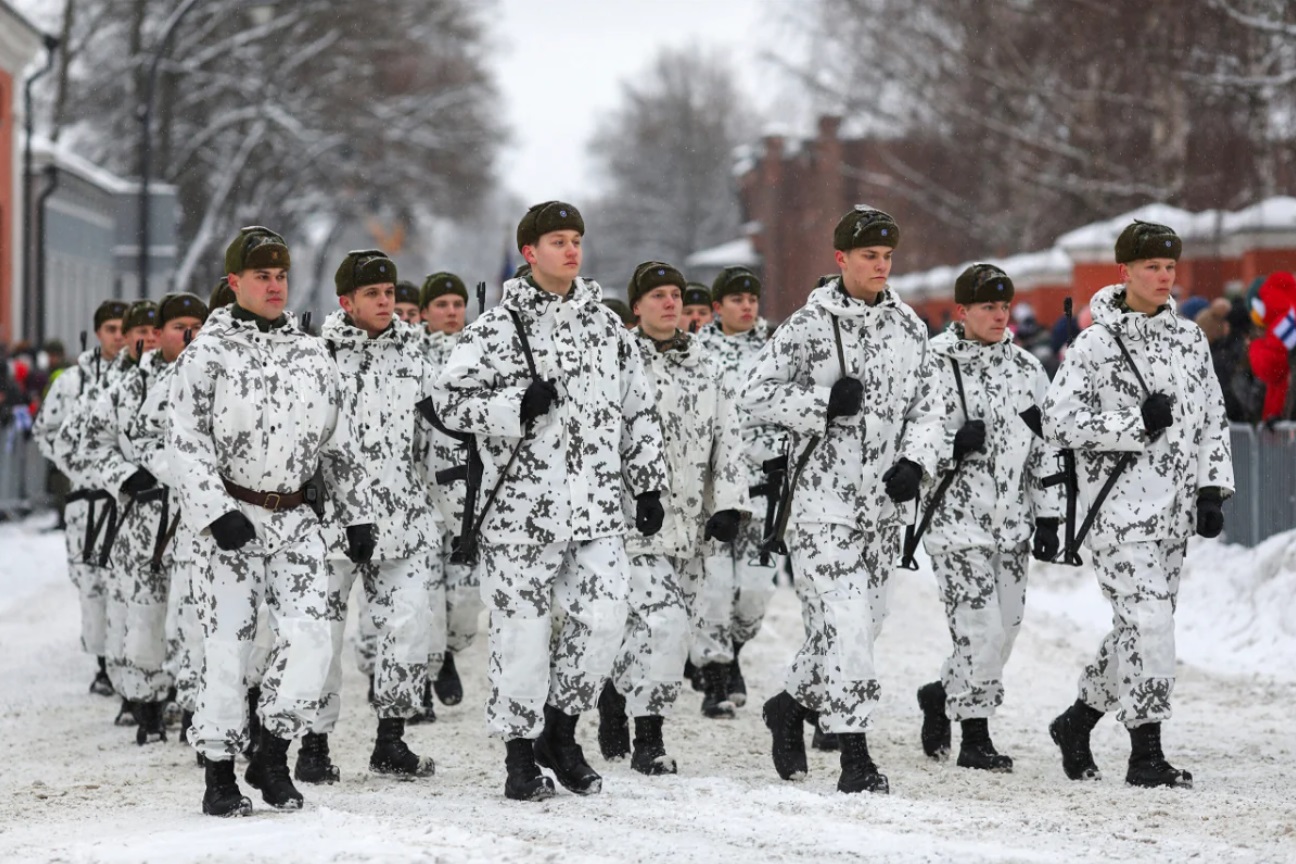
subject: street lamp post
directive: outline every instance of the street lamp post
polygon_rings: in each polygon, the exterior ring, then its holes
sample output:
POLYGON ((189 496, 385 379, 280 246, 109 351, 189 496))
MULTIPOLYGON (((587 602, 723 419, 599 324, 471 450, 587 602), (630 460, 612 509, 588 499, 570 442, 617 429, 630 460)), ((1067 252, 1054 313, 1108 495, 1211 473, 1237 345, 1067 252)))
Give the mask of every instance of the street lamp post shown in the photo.
POLYGON ((167 20, 153 53, 145 83, 144 100, 138 112, 141 129, 140 160, 139 168, 140 178, 139 187, 137 235, 139 240, 138 257, 139 299, 147 299, 148 293, 150 258, 150 227, 149 223, 151 158, 151 125, 153 104, 160 61, 175 30, 181 21, 197 4, 198 0, 183 0, 167 20))

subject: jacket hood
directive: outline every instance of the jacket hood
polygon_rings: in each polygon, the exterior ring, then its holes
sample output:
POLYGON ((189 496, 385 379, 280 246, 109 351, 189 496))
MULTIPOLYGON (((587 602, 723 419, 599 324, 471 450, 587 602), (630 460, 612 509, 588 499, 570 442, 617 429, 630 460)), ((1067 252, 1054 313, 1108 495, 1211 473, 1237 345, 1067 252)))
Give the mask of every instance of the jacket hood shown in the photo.
POLYGON ((328 343, 336 345, 357 345, 367 343, 402 344, 419 335, 418 330, 412 326, 394 317, 390 326, 375 337, 370 338, 367 332, 355 325, 344 310, 336 309, 327 316, 321 326, 321 338, 328 343))
POLYGON ((767 320, 759 316, 752 328, 744 333, 731 335, 725 334, 718 319, 714 320, 701 328, 696 335, 727 340, 742 340, 754 342, 763 345, 769 338, 772 329, 767 320))
POLYGON ((558 302, 571 303, 578 307, 583 307, 602 302, 602 290, 598 283, 577 276, 566 299, 537 287, 525 278, 511 279, 504 283, 500 305, 508 308, 512 308, 531 317, 541 317, 551 304, 558 302))
POLYGON ((286 324, 263 334, 253 322, 234 318, 230 307, 226 306, 211 312, 200 334, 247 342, 263 339, 271 341, 287 341, 307 335, 301 329, 295 316, 290 312, 285 312, 286 324))
POLYGON ((703 352, 702 343, 693 335, 681 330, 677 330, 676 337, 676 343, 666 350, 662 351, 657 341, 637 327, 632 331, 641 346, 642 352, 646 355, 662 354, 670 364, 688 367, 694 367, 699 363, 703 352))
POLYGON ((1167 308, 1164 312, 1149 316, 1139 313, 1126 311, 1122 306, 1125 289, 1124 285, 1117 284, 1104 287, 1097 292, 1089 302, 1094 325, 1101 325, 1115 333, 1140 332, 1150 326, 1172 326, 1176 319, 1174 298, 1167 298, 1167 308))
POLYGON ((931 338, 929 345, 937 355, 948 357, 960 362, 973 360, 989 351, 1000 350, 1007 345, 1011 345, 1014 337, 1012 331, 1007 329, 1000 341, 992 345, 987 345, 974 340, 966 339, 962 322, 951 322, 944 331, 931 338))
POLYGON ((822 308, 829 313, 843 317, 862 317, 886 314, 898 308, 898 298, 889 286, 884 289, 877 303, 871 305, 848 295, 842 287, 840 278, 835 278, 826 284, 813 290, 809 296, 806 304, 822 308))

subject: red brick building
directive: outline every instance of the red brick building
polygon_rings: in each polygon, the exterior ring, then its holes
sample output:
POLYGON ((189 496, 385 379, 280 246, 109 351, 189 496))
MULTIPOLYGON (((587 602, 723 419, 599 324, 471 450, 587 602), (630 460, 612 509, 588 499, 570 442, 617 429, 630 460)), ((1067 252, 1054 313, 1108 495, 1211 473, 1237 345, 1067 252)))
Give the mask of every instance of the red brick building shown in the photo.
POLYGON ((17 336, 15 323, 22 310, 18 309, 19 287, 22 271, 22 239, 23 231, 22 206, 23 94, 24 70, 42 48, 42 34, 6 3, 0 0, 0 342, 9 342, 17 336))

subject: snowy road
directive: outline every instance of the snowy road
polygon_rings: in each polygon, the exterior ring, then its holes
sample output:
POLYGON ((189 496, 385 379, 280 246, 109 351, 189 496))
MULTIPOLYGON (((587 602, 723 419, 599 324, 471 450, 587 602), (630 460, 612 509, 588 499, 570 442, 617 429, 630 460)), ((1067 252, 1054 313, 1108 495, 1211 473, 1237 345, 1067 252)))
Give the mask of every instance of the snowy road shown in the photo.
MULTIPOLYGON (((63 572, 61 536, 38 534, 30 523, 0 532, 0 862, 355 862, 816 861, 1296 861, 1296 803, 1292 625, 1239 655, 1248 674, 1228 677, 1193 665, 1180 669, 1175 717, 1164 733, 1170 759, 1195 773, 1195 790, 1133 790, 1122 783, 1127 737, 1109 718, 1095 732, 1094 753, 1107 779, 1083 786, 1065 781, 1044 727, 1072 698, 1075 675, 1101 635, 1102 617, 1090 575, 1056 567, 1034 575, 1032 606, 1007 675, 1007 704, 991 727, 997 744, 1017 760, 1015 774, 988 776, 925 761, 918 746, 915 689, 935 675, 948 639, 929 570, 897 576, 890 615, 881 643, 885 693, 871 747, 894 792, 888 797, 836 794, 836 755, 811 752, 811 777, 802 784, 781 783, 770 765, 758 703, 775 691, 802 630, 793 592, 780 589, 763 633, 743 653, 753 700, 732 723, 705 721, 698 715, 699 694, 686 692, 677 721, 667 724, 667 745, 682 765, 679 777, 648 779, 599 758, 590 718, 580 725, 587 755, 605 777, 603 794, 584 800, 566 793, 537 806, 503 800, 502 744, 484 738, 484 656, 481 642, 460 662, 469 699, 432 725, 411 728, 410 743, 438 760, 437 776, 424 784, 374 778, 365 770, 372 732, 361 680, 348 655, 344 715, 333 746, 344 780, 334 787, 303 787, 308 805, 303 813, 272 813, 255 796, 252 818, 224 821, 199 815, 203 779, 190 751, 174 742, 137 748, 132 733, 110 726, 114 703, 85 693, 92 665, 76 648, 78 604, 63 572), (1257 671, 1281 667, 1278 679, 1257 671)), ((1247 554, 1210 544, 1196 555, 1211 565, 1185 574, 1182 612, 1193 621, 1222 602, 1215 588, 1247 554)), ((1296 602, 1289 589, 1265 604, 1242 598, 1283 625, 1296 602)), ((1289 566, 1296 557, 1296 536, 1266 543, 1269 558, 1289 566)), ((1219 634, 1195 625, 1184 656, 1200 655, 1219 634)), ((1280 580, 1290 589, 1291 572, 1266 575, 1264 591, 1280 580)))

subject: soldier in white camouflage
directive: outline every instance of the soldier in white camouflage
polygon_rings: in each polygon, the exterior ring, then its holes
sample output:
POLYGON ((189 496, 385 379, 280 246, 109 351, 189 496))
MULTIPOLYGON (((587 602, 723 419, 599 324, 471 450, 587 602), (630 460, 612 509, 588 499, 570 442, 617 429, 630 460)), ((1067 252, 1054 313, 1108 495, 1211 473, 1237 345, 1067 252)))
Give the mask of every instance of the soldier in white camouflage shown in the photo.
POLYGON ((626 540, 629 567, 629 615, 621 649, 610 680, 599 697, 599 743, 605 759, 621 759, 632 752, 628 717, 634 720, 632 769, 650 776, 677 772, 676 760, 666 753, 662 724, 678 697, 691 641, 691 626, 701 575, 700 547, 704 539, 732 543, 749 514, 745 467, 733 395, 723 389, 721 370, 697 339, 681 329, 681 297, 686 281, 677 269, 662 262, 645 262, 637 267, 627 290, 631 309, 640 322, 634 333, 662 423, 669 486, 663 501, 665 516, 662 529, 650 538, 631 531, 626 540))
POLYGON ((772 734, 774 767, 783 779, 798 779, 807 772, 803 726, 809 712, 817 712, 819 728, 840 738, 840 792, 889 792, 889 782, 871 759, 865 735, 880 697, 880 674, 873 647, 886 615, 886 588, 898 550, 901 504, 917 500, 921 479, 933 475, 950 442, 942 424, 946 398, 921 319, 886 285, 900 229, 887 213, 859 206, 839 220, 833 239, 840 276, 813 290, 806 304, 785 322, 759 356, 743 399, 753 423, 778 425, 789 432, 789 498, 779 520, 793 525, 787 544, 797 579, 806 581, 807 637, 788 673, 785 689, 764 704, 763 717, 772 734))
POLYGON ((87 528, 92 508, 101 513, 101 506, 92 507, 86 497, 91 491, 85 479, 73 477, 54 451, 62 426, 76 411, 77 406, 92 403, 109 378, 109 370, 125 343, 121 323, 128 304, 118 300, 106 300, 97 307, 93 320, 96 347, 82 352, 74 365, 57 376, 45 397, 33 425, 33 435, 40 453, 70 480, 73 489, 66 499, 64 532, 69 576, 77 589, 81 612, 81 650, 97 658, 98 668, 89 687, 90 692, 105 696, 115 695, 107 672, 105 655, 106 601, 102 570, 95 565, 86 549, 87 528))
POLYGON ((439 661, 445 638, 443 589, 438 575, 441 529, 421 469, 422 435, 416 405, 430 394, 434 372, 424 353, 419 330, 395 318, 397 267, 382 250, 349 251, 334 275, 340 308, 325 318, 320 334, 338 368, 342 412, 352 429, 364 476, 335 472, 332 463, 325 462, 324 480, 333 494, 324 501, 332 649, 325 705, 301 745, 294 772, 297 781, 333 783, 339 775, 329 756, 328 738, 340 716, 341 664, 348 601, 355 581, 361 582, 365 601, 359 614, 369 619, 376 639, 372 702, 379 721, 369 768, 376 773, 411 778, 434 774, 434 761, 413 753, 403 739, 406 720, 420 712, 430 656, 439 661), (352 561, 358 528, 346 526, 344 508, 334 506, 333 500, 356 497, 369 488, 377 533, 366 561, 352 561))
POLYGON ((420 288, 409 280, 399 280, 395 286, 395 317, 399 320, 417 330, 421 330, 420 288))
POLYGON ((1061 750, 1064 771, 1070 779, 1097 779, 1100 775, 1089 746, 1090 732, 1104 713, 1113 712, 1132 740, 1125 782, 1138 786, 1192 786, 1192 774, 1167 762, 1160 741, 1161 724, 1170 718, 1175 672, 1174 614, 1183 560, 1189 536, 1216 537, 1223 529, 1222 501, 1232 494, 1234 482, 1229 431, 1220 387, 1202 329, 1176 315, 1170 293, 1183 243, 1168 226, 1136 221, 1124 229, 1114 245, 1122 283, 1103 288, 1089 301, 1094 323, 1075 339, 1048 391, 1043 409, 1045 437, 1053 444, 1075 451, 1078 509, 1092 525, 1083 539, 1090 552, 1098 581, 1113 610, 1113 627, 1080 677, 1078 700, 1050 724, 1050 734, 1061 750))
MULTIPOLYGON (((693 655, 704 688, 703 714, 714 719, 728 719, 747 702, 747 690, 740 663, 740 651, 760 630, 783 557, 761 553, 765 524, 764 518, 746 520, 731 543, 710 542, 705 561, 705 577, 698 608, 693 655)), ((715 320, 698 330, 710 353, 723 370, 725 388, 741 395, 758 356, 770 337, 770 326, 758 315, 762 283, 758 276, 746 267, 730 266, 718 273, 711 288, 715 320)), ((746 483, 749 488, 771 488, 761 466, 785 453, 785 435, 776 427, 751 423, 745 407, 738 407, 746 457, 746 483)), ((752 499, 749 510, 764 515, 768 502, 768 496, 752 499)))
POLYGON ((634 338, 601 302, 601 287, 579 276, 584 223, 575 206, 554 200, 531 207, 518 225, 517 246, 533 269, 527 278, 506 281, 501 303, 465 329, 438 380, 435 409, 449 429, 475 434, 483 466, 473 543, 480 537, 482 592, 490 612, 488 728, 507 743, 505 796, 528 801, 552 795, 553 784, 537 767, 550 768, 563 786, 582 795, 600 791, 602 778, 588 765, 574 735, 579 715, 594 708, 620 646, 626 620, 627 564, 624 542, 628 517, 646 537, 659 531, 664 515, 660 495, 667 488, 660 424, 634 338), (623 495, 628 485, 634 513, 626 513, 623 495), (554 613, 562 617, 550 649, 554 613))
POLYGON ((703 284, 696 282, 687 282, 682 295, 682 301, 683 305, 680 324, 681 329, 692 334, 699 333, 702 329, 713 322, 714 318, 713 303, 710 288, 703 284))
POLYGON ((1057 454, 1037 433, 1048 377, 1037 357, 1014 345, 1009 323, 1015 288, 1009 275, 995 265, 980 263, 968 266, 955 282, 956 321, 929 343, 949 401, 945 424, 954 441, 922 495, 925 532, 920 538, 929 555, 944 605, 954 650, 942 666, 939 679, 918 689, 918 701, 924 716, 921 739, 926 755, 941 761, 949 756, 951 721, 959 721, 962 733, 957 765, 973 769, 1012 771, 1012 757, 997 751, 989 734, 989 720, 1004 700, 1003 672, 1020 628, 1025 605, 1027 568, 1032 548, 1037 559, 1049 562, 1058 552, 1058 527, 1062 512, 1060 487, 1042 485, 1056 470, 1057 454))
POLYGON ((363 473, 342 404, 336 368, 322 342, 305 334, 284 308, 288 298, 289 251, 282 237, 263 227, 243 228, 226 249, 225 266, 236 303, 215 312, 175 365, 168 416, 168 443, 179 484, 182 518, 201 536, 216 544, 197 586, 198 610, 204 629, 204 667, 190 740, 207 759, 203 812, 214 815, 246 815, 252 807, 235 782, 232 758, 247 745, 246 685, 259 605, 265 599, 275 635, 257 705, 262 729, 245 777, 273 808, 301 809, 303 798, 291 782, 286 757, 290 740, 308 733, 322 705, 332 643, 324 542, 319 517, 306 505, 305 487, 325 458, 334 478, 347 478, 355 492, 331 497, 349 537, 348 555, 359 564, 368 560, 376 544, 367 491, 361 488, 363 473))

